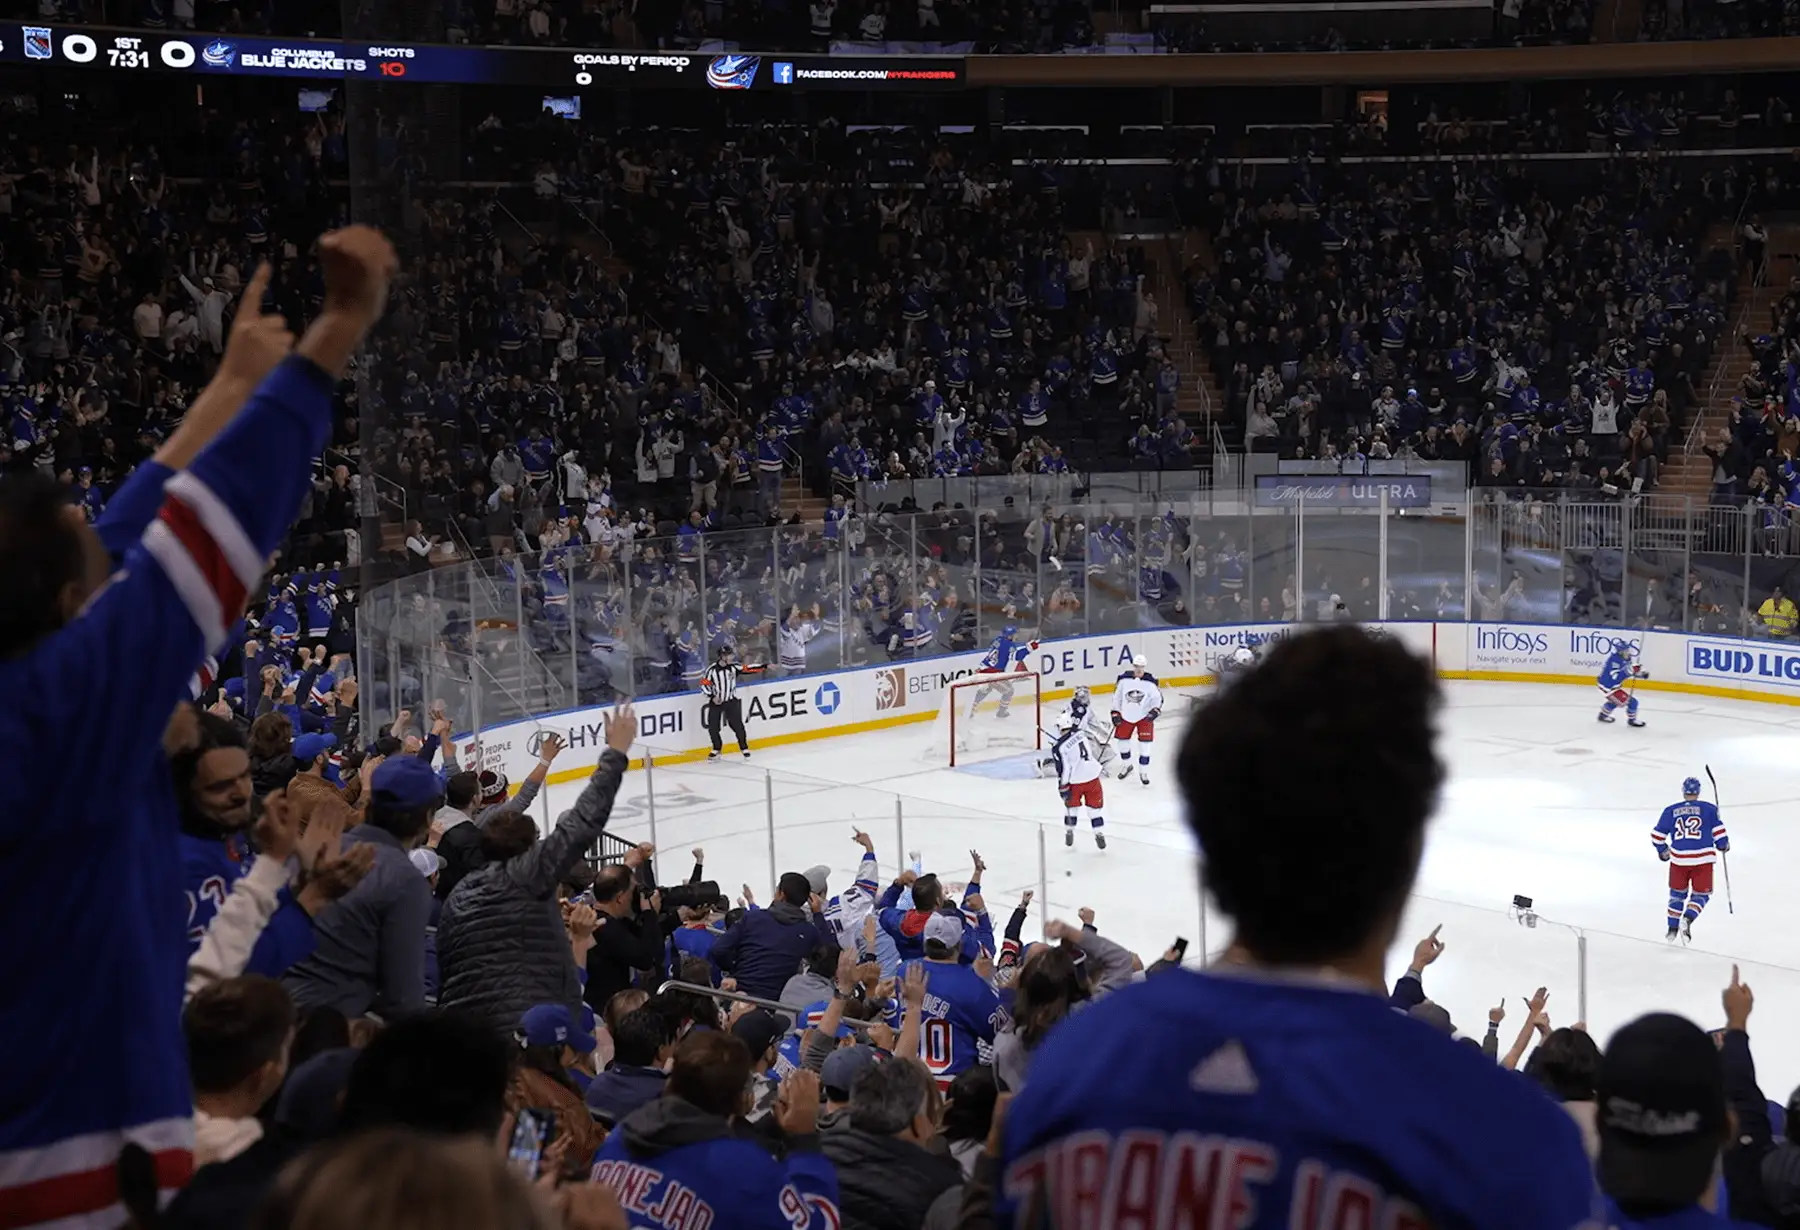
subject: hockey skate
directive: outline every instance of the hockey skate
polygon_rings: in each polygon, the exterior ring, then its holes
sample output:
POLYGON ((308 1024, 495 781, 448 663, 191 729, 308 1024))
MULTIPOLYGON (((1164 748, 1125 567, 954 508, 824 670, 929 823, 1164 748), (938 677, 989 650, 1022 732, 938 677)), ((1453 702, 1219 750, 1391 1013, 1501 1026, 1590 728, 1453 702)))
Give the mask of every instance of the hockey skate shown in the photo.
POLYGON ((1072 848, 1075 840, 1075 835, 1073 827, 1067 827, 1065 830, 1065 848, 1072 848))
POLYGON ((1140 773, 1139 779, 1142 785, 1147 786, 1150 784, 1150 779, 1147 773, 1140 773))
POLYGON ((743 758, 747 759, 751 757, 751 751, 748 749, 743 749, 741 754, 743 758))
POLYGON ((1597 720, 1602 723, 1606 723, 1610 724, 1615 722, 1615 718, 1608 712, 1603 710, 1597 714, 1597 720))
POLYGON ((1646 726, 1646 722, 1641 718, 1633 716, 1628 718, 1628 726, 1635 728, 1642 728, 1646 726))
POLYGON ((1692 939, 1691 929, 1693 924, 1694 919, 1686 919, 1681 930, 1681 941, 1684 946, 1690 944, 1692 939))
POLYGON ((721 756, 721 752, 717 750, 713 750, 708 753, 708 760, 713 761, 719 760, 721 756))
POLYGON ((1095 838, 1096 844, 1098 849, 1104 851, 1107 847, 1106 837, 1100 833, 1096 833, 1095 838))
POLYGON ((1118 780, 1125 780, 1131 775, 1132 767, 1128 762, 1117 775, 1118 780))
POLYGON ((1680 932, 1677 926, 1670 926, 1666 932, 1665 939, 1667 943, 1673 945, 1679 939, 1680 932))

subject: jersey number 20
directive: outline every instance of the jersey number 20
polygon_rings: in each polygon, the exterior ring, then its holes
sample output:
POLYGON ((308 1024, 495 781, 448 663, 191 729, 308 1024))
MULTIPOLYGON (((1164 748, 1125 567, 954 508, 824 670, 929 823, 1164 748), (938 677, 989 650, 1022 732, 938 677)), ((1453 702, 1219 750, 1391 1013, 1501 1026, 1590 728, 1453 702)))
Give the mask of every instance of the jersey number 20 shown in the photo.
POLYGON ((921 1042, 922 1059, 928 1071, 935 1076, 947 1075, 953 1062, 952 1028, 948 1020, 933 1018, 924 1021, 921 1042))

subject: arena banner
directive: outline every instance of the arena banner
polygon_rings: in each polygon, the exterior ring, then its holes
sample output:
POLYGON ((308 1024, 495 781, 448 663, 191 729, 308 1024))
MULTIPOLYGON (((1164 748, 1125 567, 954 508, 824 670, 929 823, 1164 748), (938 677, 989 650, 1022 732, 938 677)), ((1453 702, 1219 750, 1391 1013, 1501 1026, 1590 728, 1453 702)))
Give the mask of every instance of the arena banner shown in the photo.
POLYGON ((952 56, 840 56, 731 52, 713 54, 602 49, 485 46, 205 34, 151 30, 0 22, 0 63, 99 71, 117 76, 148 73, 286 77, 317 80, 352 79, 439 84, 511 84, 551 90, 655 88, 780 91, 815 89, 958 89, 967 83, 963 58, 952 56))

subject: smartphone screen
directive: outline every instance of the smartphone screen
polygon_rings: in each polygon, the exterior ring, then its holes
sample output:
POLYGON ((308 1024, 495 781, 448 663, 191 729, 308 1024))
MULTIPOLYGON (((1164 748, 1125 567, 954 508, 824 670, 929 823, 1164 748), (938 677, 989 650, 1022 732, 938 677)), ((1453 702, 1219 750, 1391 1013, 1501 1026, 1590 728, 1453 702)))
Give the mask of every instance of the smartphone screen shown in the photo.
POLYGON ((1188 939, 1181 937, 1177 937, 1172 947, 1178 955, 1177 960, 1184 959, 1188 946, 1188 939))
POLYGON ((539 1175, 543 1152, 548 1142, 554 1120, 551 1111, 527 1107, 518 1111, 508 1149, 508 1160, 527 1180, 535 1180, 539 1175))

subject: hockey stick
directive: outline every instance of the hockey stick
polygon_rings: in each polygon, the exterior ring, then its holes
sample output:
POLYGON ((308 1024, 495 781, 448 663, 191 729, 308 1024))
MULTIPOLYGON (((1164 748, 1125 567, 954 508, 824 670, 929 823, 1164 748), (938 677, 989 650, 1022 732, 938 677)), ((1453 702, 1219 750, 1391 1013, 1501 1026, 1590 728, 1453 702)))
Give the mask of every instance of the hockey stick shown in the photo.
MULTIPOLYGON (((1728 913, 1734 914, 1735 910, 1732 898, 1731 884, 1729 872, 1728 852, 1720 850, 1720 858, 1723 869, 1728 909, 1728 913)), ((1719 797, 1716 779, 1709 765, 1703 765, 1714 794, 1715 810, 1719 810, 1719 797)))

